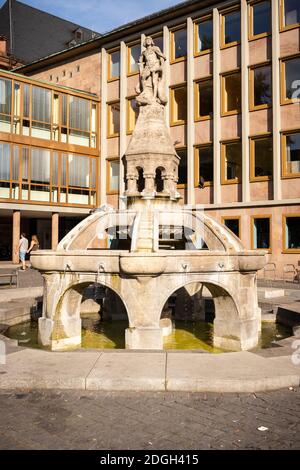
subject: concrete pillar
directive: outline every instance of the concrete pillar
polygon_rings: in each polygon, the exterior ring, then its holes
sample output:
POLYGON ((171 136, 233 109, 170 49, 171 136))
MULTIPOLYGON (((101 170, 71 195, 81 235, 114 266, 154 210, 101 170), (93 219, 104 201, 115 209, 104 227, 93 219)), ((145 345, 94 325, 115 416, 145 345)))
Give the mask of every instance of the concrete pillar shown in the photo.
POLYGON ((120 124, 119 147, 120 168, 119 177, 119 209, 126 209, 126 204, 122 198, 125 191, 124 174, 124 170, 122 158, 126 151, 127 146, 126 123, 126 118, 127 108, 126 104, 127 86, 127 48, 125 42, 121 40, 120 47, 120 124))
POLYGON ((99 187, 100 195, 100 205, 105 204, 106 202, 106 190, 107 192, 106 183, 106 169, 107 147, 107 53, 104 47, 101 50, 101 105, 100 128, 100 183, 99 187))
POLYGON ((217 8, 213 8, 213 13, 213 87, 213 99, 214 103, 213 116, 213 147, 214 179, 213 185, 214 197, 214 204, 217 204, 221 202, 221 166, 220 157, 221 159, 220 144, 221 131, 220 120, 220 55, 220 44, 219 33, 220 29, 219 20, 219 13, 217 8))
POLYGON ((163 349, 163 332, 162 328, 148 327, 140 327, 138 328, 127 328, 125 332, 125 345, 126 349, 163 349))
POLYGON ((165 67, 165 74, 166 90, 166 94, 168 98, 168 101, 165 107, 165 111, 166 123, 168 127, 170 126, 169 105, 169 97, 170 75, 170 35, 169 30, 167 26, 163 26, 163 38, 164 50, 164 54, 166 58, 165 67))
POLYGON ((187 111, 188 115, 187 116, 187 203, 191 205, 195 204, 194 172, 194 141, 195 137, 194 124, 194 82, 193 84, 194 76, 194 26, 192 18, 187 18, 187 111))
POLYGON ((278 0, 272 0, 272 86, 273 88, 272 93, 273 97, 272 102, 273 126, 273 198, 276 202, 281 200, 281 146, 280 142, 281 120, 280 91, 280 65, 279 61, 280 53, 280 44, 279 21, 279 4, 278 0))
POLYGON ((249 152, 249 88, 248 77, 249 55, 248 26, 248 9, 247 0, 241 0, 241 88, 242 104, 241 108, 242 116, 242 201, 246 202, 250 201, 250 174, 249 167, 250 169, 249 152))
POLYGON ((13 211, 13 232, 12 253, 12 261, 15 265, 19 263, 19 248, 18 248, 20 237, 20 225, 21 215, 20 211, 15 210, 17 211, 13 211))
POLYGON ((57 213, 52 213, 52 241, 51 246, 52 250, 56 250, 57 248, 58 243, 59 239, 59 214, 57 213))

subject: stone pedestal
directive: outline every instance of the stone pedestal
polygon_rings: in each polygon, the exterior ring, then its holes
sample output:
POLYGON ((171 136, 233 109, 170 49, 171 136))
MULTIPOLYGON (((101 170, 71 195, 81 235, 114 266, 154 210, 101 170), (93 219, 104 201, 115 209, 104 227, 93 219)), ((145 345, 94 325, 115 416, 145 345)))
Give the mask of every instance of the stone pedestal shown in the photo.
POLYGON ((47 347, 54 351, 57 350, 63 350, 75 347, 81 345, 81 318, 68 319, 67 331, 64 329, 62 324, 58 325, 57 323, 50 319, 42 317, 43 318, 39 318, 39 326, 38 341, 42 346, 47 347))
POLYGON ((163 349, 163 334, 161 328, 150 328, 152 327, 146 328, 130 328, 126 329, 125 335, 125 339, 126 349, 163 349))

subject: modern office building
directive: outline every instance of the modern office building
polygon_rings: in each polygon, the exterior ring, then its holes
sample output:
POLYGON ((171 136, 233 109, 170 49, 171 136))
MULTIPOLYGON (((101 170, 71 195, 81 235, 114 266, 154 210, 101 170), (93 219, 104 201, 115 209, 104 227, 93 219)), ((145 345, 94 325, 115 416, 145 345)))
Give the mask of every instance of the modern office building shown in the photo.
MULTIPOLYGON (((203 209, 233 230, 247 248, 268 250, 270 274, 283 278, 283 272, 300 268, 300 10, 300 2, 296 0, 270 0, 240 1, 191 0, 116 29, 95 39, 16 69, 17 73, 31 78, 11 77, 14 88, 15 83, 51 90, 50 121, 45 123, 43 114, 37 116, 20 116, 20 127, 15 125, 15 110, 11 104, 10 127, 0 133, 1 142, 10 142, 10 155, 14 155, 14 145, 45 146, 52 156, 60 153, 58 178, 50 183, 44 192, 48 200, 29 200, 29 181, 19 173, 18 187, 25 185, 24 193, 18 192, 18 200, 14 199, 15 180, 12 173, 2 189, 0 208, 12 220, 12 211, 21 211, 21 223, 25 207, 39 216, 41 210, 58 213, 65 217, 67 210, 88 212, 88 207, 106 203, 116 207, 120 204, 118 196, 124 191, 124 171, 122 159, 131 136, 138 111, 134 98, 138 81, 138 61, 145 36, 150 34, 166 56, 165 74, 169 95, 166 118, 178 153, 181 158, 178 186, 184 204, 203 205, 203 209), (73 87, 98 96, 76 94, 90 103, 90 110, 99 105, 99 120, 95 128, 89 123, 88 147, 83 151, 82 141, 70 141, 72 127, 68 110, 68 126, 64 120, 64 96, 73 97, 74 91, 62 87, 73 87), (92 159, 97 155, 98 166, 95 181, 85 188, 86 209, 75 193, 70 200, 62 182, 64 152, 92 159), (37 135, 32 123, 39 121, 43 124, 37 135), (48 81, 48 85, 42 85, 38 80, 48 81)), ((81 120, 76 113, 80 108, 78 103, 73 119, 81 120)), ((85 128, 78 127, 80 132, 87 132, 85 128)))

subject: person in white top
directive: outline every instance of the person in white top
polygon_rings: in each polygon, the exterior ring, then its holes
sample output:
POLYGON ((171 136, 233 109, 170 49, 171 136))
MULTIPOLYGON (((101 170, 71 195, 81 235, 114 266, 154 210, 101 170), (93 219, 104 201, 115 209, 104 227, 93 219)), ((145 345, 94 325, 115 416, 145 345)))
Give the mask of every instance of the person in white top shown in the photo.
POLYGON ((19 241, 19 257, 22 264, 22 269, 25 270, 26 270, 26 268, 25 259, 28 248, 28 240, 25 233, 21 233, 21 237, 19 241))

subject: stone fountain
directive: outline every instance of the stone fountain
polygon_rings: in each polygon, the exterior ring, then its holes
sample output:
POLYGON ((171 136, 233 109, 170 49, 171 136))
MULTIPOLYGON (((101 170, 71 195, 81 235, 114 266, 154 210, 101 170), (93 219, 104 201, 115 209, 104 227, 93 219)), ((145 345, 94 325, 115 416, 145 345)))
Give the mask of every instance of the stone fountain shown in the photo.
POLYGON ((231 231, 198 208, 191 208, 177 204, 180 198, 177 188, 179 158, 170 137, 165 118, 164 56, 150 38, 146 38, 144 51, 140 59, 140 82, 137 92, 137 101, 140 107, 137 123, 124 158, 126 185, 124 198, 127 202, 127 210, 115 210, 109 207, 101 207, 76 226, 59 244, 56 251, 37 251, 32 254, 32 265, 42 273, 45 287, 43 315, 39 320, 39 340, 42 345, 53 350, 61 350, 81 345, 81 328, 80 307, 84 288, 95 283, 110 289, 122 300, 128 316, 129 324, 125 337, 126 349, 163 349, 162 312, 167 312, 167 300, 174 292, 183 287, 192 290, 197 285, 208 290, 213 298, 215 307, 214 334, 214 346, 231 350, 249 350, 257 345, 261 322, 261 317, 257 299, 257 271, 265 265, 265 252, 245 250, 241 242, 231 231))

